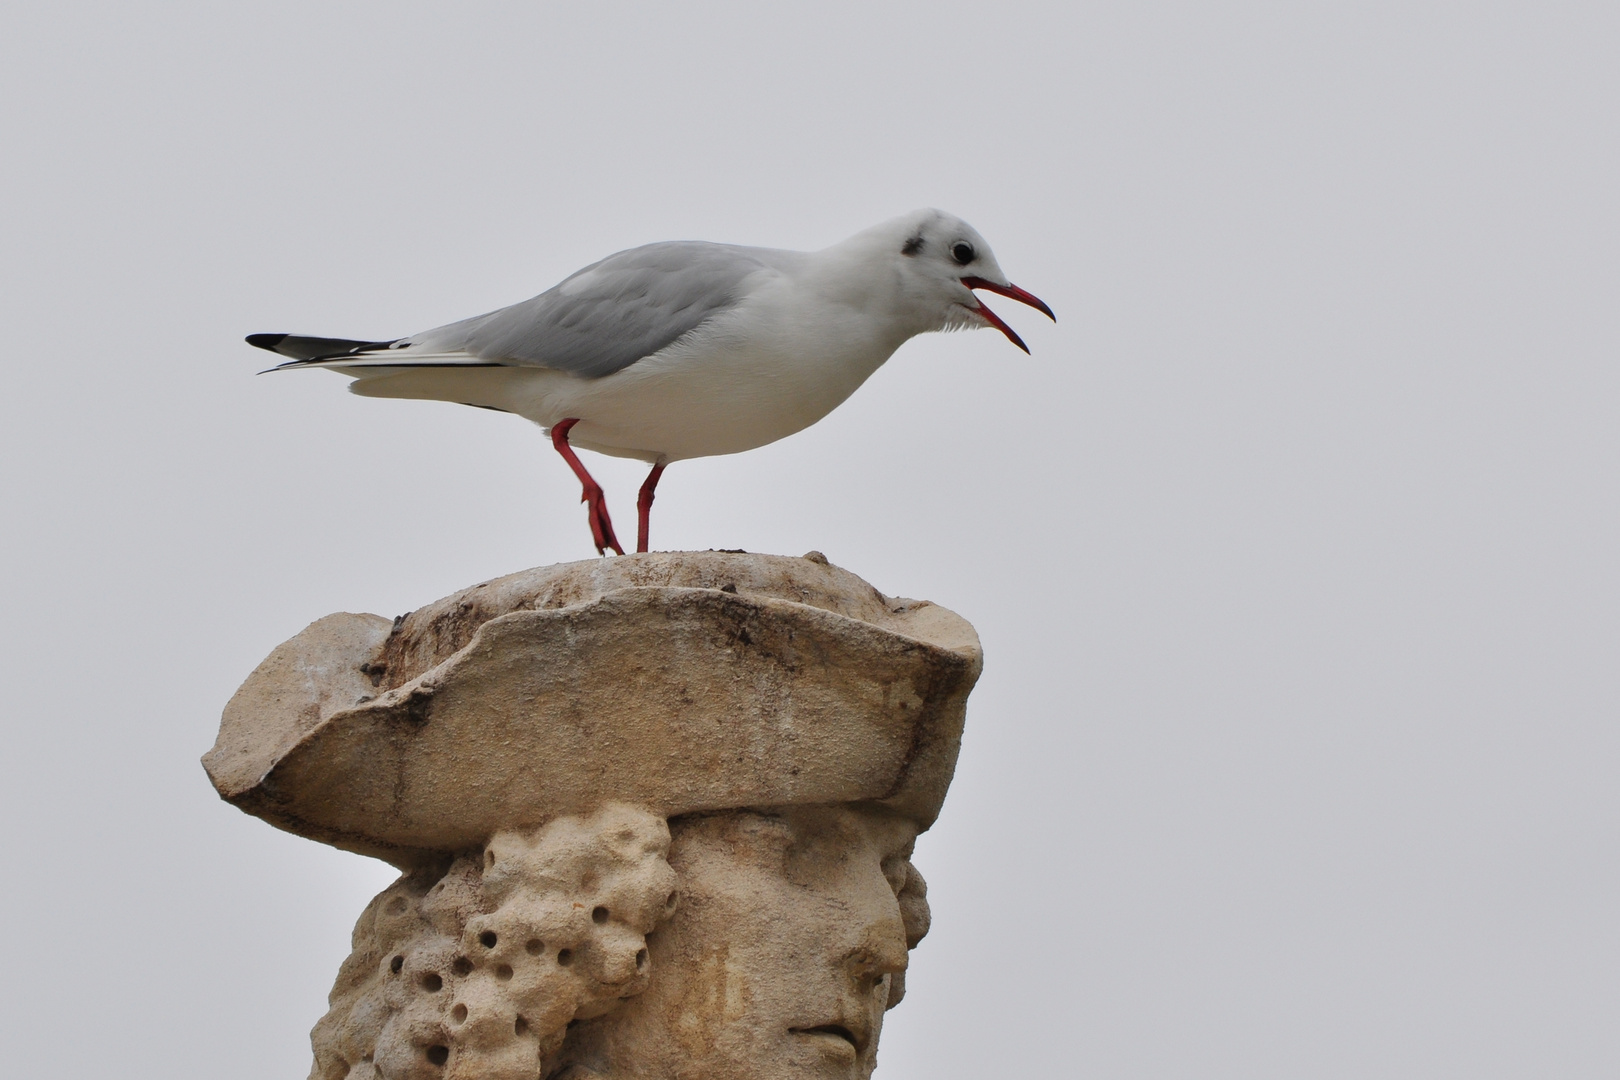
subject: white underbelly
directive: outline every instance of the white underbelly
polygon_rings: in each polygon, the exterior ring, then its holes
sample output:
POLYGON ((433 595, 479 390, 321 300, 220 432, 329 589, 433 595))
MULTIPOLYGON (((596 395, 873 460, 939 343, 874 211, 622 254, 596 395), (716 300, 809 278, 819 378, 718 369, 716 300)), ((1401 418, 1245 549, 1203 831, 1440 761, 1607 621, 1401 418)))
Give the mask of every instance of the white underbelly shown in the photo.
POLYGON ((818 421, 849 396, 882 360, 856 372, 847 365, 823 361, 775 362, 755 356, 720 353, 689 362, 679 357, 650 359, 609 377, 546 388, 539 422, 549 425, 569 415, 581 418, 569 437, 577 445, 606 452, 673 460, 741 452, 782 439, 818 421))
POLYGON ((711 340, 668 349, 609 376, 590 379, 542 368, 516 367, 424 369, 360 380, 351 389, 366 396, 424 397, 489 406, 521 415, 547 428, 569 417, 580 420, 568 437, 572 445, 608 454, 656 462, 741 452, 781 439, 818 421, 849 396, 894 350, 894 346, 875 346, 870 335, 853 335, 841 342, 819 335, 813 349, 793 349, 790 355, 711 340))

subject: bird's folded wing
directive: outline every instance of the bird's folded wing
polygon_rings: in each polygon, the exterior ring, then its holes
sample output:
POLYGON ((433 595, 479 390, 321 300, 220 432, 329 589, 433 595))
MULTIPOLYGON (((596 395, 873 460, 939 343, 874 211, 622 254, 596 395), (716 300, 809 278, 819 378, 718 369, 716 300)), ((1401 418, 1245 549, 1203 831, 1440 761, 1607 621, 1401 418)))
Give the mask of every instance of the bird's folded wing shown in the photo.
POLYGON ((336 367, 487 364, 542 367, 592 378, 607 376, 660 351, 740 301, 750 276, 780 270, 796 253, 696 242, 674 242, 649 245, 616 254, 581 270, 543 294, 507 308, 401 339, 378 355, 319 363, 336 367))

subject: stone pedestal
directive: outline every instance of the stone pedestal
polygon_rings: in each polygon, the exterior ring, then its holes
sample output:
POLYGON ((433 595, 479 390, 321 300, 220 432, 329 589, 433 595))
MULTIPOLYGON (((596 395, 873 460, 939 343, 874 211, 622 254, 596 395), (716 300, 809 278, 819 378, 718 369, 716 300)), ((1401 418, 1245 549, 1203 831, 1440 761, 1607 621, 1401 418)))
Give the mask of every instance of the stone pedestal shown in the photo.
POLYGON ((883 1016, 903 995, 907 954, 928 929, 925 886, 909 859, 916 834, 934 822, 956 764, 966 699, 980 668, 979 642, 967 622, 931 603, 890 598, 814 553, 798 558, 711 552, 646 554, 536 569, 479 585, 392 621, 372 615, 328 615, 274 651, 233 696, 204 765, 223 798, 283 829, 394 863, 403 875, 363 912, 325 1015, 313 1032, 315 1080, 672 1078, 714 1080, 869 1076, 883 1016))

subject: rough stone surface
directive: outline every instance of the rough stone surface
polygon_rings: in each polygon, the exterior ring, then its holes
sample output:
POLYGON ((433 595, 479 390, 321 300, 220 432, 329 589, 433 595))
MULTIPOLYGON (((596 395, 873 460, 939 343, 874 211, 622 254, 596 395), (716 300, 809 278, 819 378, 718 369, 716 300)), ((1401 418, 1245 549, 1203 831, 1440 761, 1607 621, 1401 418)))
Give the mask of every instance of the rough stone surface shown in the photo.
POLYGON ((273 652, 230 701, 205 766, 223 798, 283 829, 392 861, 405 872, 362 913, 326 1015, 313 1030, 314 1080, 591 1080, 780 1080, 871 1075, 884 1013, 902 998, 908 953, 929 929, 926 887, 910 859, 914 837, 934 821, 956 764, 966 699, 982 662, 972 627, 942 607, 888 597, 814 553, 801 559, 714 552, 640 555, 526 571, 469 589, 395 620, 349 613, 325 617, 273 652))
POLYGON ((223 798, 283 829, 409 867, 479 845, 496 830, 623 800, 667 816, 727 807, 878 800, 930 824, 954 769, 966 699, 981 662, 977 639, 968 623, 937 605, 888 597, 819 556, 800 558, 708 552, 646 554, 532 570, 473 587, 388 624, 377 616, 341 614, 322 619, 272 653, 232 698, 205 766, 223 798))
POLYGON ((646 935, 676 909, 676 876, 666 860, 671 835, 663 819, 629 807, 610 805, 589 818, 561 817, 532 834, 503 830, 481 850, 455 859, 442 875, 409 874, 372 901, 355 927, 352 952, 330 997, 331 1009, 312 1032, 315 1080, 368 1080, 373 1077, 466 1080, 532 1080, 561 1045, 569 1022, 602 1014, 647 988, 650 967, 646 935))
POLYGON ((770 1080, 804 1077, 868 1077, 873 1069, 884 1011, 900 1001, 909 948, 927 931, 927 908, 921 879, 909 861, 916 824, 872 807, 840 806, 733 812, 676 819, 670 861, 682 881, 679 911, 649 942, 654 976, 647 991, 614 1012, 573 1029, 547 1072, 574 1080, 590 1078, 770 1080))

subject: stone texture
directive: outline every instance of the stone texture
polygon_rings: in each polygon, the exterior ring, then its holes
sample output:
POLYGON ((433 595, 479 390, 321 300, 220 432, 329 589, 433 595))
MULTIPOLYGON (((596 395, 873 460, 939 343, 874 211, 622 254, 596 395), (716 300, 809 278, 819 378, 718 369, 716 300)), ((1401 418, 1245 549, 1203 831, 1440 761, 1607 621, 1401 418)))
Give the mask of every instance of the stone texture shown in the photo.
POLYGON ((649 941, 655 975, 647 991, 611 1014, 575 1026, 547 1073, 574 1080, 590 1078, 772 1080, 802 1077, 868 1077, 874 1065, 884 1012, 900 1000, 909 947, 927 931, 927 909, 920 877, 909 862, 916 823, 868 805, 731 812, 672 821, 674 837, 670 859, 682 883, 679 912, 649 941))
POLYGON ((914 838, 935 819, 956 763, 966 699, 982 663, 972 627, 937 605, 888 597, 814 553, 799 559, 714 552, 640 555, 532 570, 476 586, 393 621, 369 615, 329 615, 274 651, 232 698, 205 766, 223 798, 283 829, 395 862, 405 873, 363 912, 325 1016, 315 1028, 313 1080, 590 1080, 780 1080, 871 1075, 884 1013, 902 998, 908 953, 929 929, 926 887, 910 859, 914 838))
POLYGON ((330 615, 279 648, 252 674, 226 708, 218 742, 203 762, 222 797, 283 829, 409 867, 479 845, 496 830, 620 800, 669 816, 728 807, 877 800, 930 824, 954 769, 968 690, 981 666, 977 638, 964 620, 930 603, 890 598, 822 559, 708 552, 637 555, 527 571, 469 589, 388 624, 374 615, 330 615))
POLYGON ((481 851, 459 857, 435 881, 432 874, 409 874, 373 900, 356 925, 352 949, 330 998, 331 1009, 312 1033, 316 1080, 388 1078, 467 1080, 534 1080, 546 1058, 559 1050, 570 1021, 601 1015, 647 987, 650 965, 646 935, 676 907, 676 875, 666 860, 671 835, 663 818, 612 803, 588 818, 563 817, 532 833, 498 832, 481 851))

